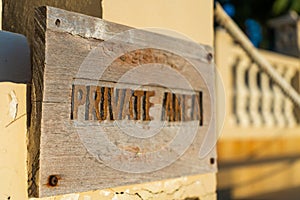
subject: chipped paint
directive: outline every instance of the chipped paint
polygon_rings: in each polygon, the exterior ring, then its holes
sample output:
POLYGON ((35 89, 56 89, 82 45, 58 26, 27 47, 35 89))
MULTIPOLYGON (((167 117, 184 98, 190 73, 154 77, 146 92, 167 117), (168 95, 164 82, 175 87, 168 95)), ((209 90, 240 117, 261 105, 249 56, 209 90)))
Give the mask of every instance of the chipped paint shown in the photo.
POLYGON ((212 174, 206 174, 186 177, 186 179, 182 178, 173 179, 134 185, 107 189, 67 195, 52 197, 49 198, 33 199, 30 200, 99 200, 97 199, 106 200, 141 200, 139 199, 147 200, 151 200, 155 199, 160 200, 169 200, 174 199, 178 200, 183 199, 187 199, 190 197, 198 197, 199 199, 212 200, 216 199, 215 189, 216 183, 214 180, 215 174, 211 173, 212 174), (171 185, 175 183, 177 185, 171 185), (167 182, 169 184, 164 184, 167 182), (168 187, 164 186, 168 185, 168 187))
POLYGON ((105 190, 101 190, 100 193, 101 197, 103 195, 104 196, 108 196, 112 193, 109 191, 105 190))
POLYGON ((13 119, 11 120, 15 120, 17 116, 18 110, 18 101, 14 90, 12 90, 9 94, 10 99, 9 108, 9 116, 13 119))
POLYGON ((67 195, 65 195, 60 199, 63 200, 79 200, 79 194, 71 194, 67 195))
POLYGON ((125 193, 130 193, 130 191, 131 190, 127 189, 126 188, 125 193))
POLYGON ((117 195, 115 194, 112 199, 113 200, 119 200, 117 195))
POLYGON ((83 198, 83 200, 92 200, 91 196, 89 196, 85 195, 83 198))

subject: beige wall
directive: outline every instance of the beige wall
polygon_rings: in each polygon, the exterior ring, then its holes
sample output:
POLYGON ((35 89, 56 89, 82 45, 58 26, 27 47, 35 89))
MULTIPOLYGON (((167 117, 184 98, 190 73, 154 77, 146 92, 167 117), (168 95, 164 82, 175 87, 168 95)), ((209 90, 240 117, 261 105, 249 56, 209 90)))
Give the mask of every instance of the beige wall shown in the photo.
MULTIPOLYGON (((212 0, 192 0, 188 1, 178 0, 168 0, 160 1, 159 4, 152 1, 130 0, 104 0, 103 5, 104 18, 108 20, 136 27, 161 27, 174 30, 184 34, 198 42, 213 45, 213 40, 212 0)), ((0 182, 0 199, 24 200, 27 199, 26 148, 26 114, 26 85, 22 84, 4 83, 0 83, 0 182), (13 112, 15 107, 17 115, 15 121, 10 115, 10 107, 13 112), (12 90, 16 95, 16 102, 11 97, 12 90)), ((151 198, 156 199, 180 199, 198 197, 205 200, 212 199, 216 199, 215 188, 216 190, 216 175, 214 173, 187 177, 144 184, 88 192, 48 198, 44 200, 77 200, 110 199, 140 199, 140 196, 145 199, 151 198)), ((11 7, 7 7, 4 19, 9 19, 13 21, 4 23, 8 29, 25 34, 30 35, 31 28, 26 27, 33 23, 31 16, 25 16, 32 14, 32 6, 42 5, 48 3, 52 5, 77 11, 83 11, 87 14, 96 15, 97 13, 95 6, 91 9, 89 5, 86 9, 73 1, 67 4, 63 3, 54 3, 61 1, 33 0, 26 0, 22 1, 16 0, 7 0, 11 7), (18 13, 15 18, 10 18, 12 13, 18 13), (31 6, 30 2, 34 2, 31 6)), ((98 5, 99 0, 90 0, 92 5, 98 5)))
POLYGON ((26 84, 15 84, 2 82, 0 85, 0 178, 0 199, 8 199, 9 196, 12 199, 24 199, 26 195, 26 189, 25 185, 27 181, 26 168, 26 161, 25 163, 26 153, 26 84))
POLYGON ((164 0, 158 1, 142 0, 103 0, 103 19, 140 28, 150 27, 161 28, 159 27, 170 29, 186 35, 197 42, 210 45, 212 46, 213 42, 213 0, 191 0, 187 1, 181 0, 164 0))

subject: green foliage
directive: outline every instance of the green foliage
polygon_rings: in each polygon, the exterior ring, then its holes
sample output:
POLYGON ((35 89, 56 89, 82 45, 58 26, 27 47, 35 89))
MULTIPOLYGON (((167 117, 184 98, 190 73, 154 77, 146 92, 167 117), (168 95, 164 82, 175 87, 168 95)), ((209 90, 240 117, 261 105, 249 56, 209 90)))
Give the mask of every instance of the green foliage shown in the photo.
POLYGON ((288 8, 290 1, 291 0, 276 0, 273 5, 272 10, 272 11, 274 15, 278 15, 282 13, 282 12, 288 8))
POLYGON ((274 16, 279 16, 277 15, 283 14, 290 10, 294 10, 299 13, 300 13, 300 0, 276 0, 273 5, 272 8, 272 12, 274 16))
POLYGON ((291 9, 295 10, 299 15, 300 13, 300 0, 293 0, 292 2, 291 9))

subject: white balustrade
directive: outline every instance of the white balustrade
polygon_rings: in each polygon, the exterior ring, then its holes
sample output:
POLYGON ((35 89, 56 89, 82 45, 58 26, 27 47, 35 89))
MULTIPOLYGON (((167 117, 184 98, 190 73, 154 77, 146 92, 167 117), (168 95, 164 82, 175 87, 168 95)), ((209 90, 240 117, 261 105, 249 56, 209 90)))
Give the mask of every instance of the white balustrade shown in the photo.
MULTIPOLYGON (((267 127, 295 127, 299 125, 300 119, 298 119, 300 115, 300 109, 296 109, 295 105, 272 80, 267 74, 263 72, 260 68, 241 48, 241 47, 232 40, 222 40, 222 38, 217 39, 219 40, 218 44, 222 46, 222 50, 227 49, 228 52, 222 52, 218 59, 217 65, 222 67, 222 74, 225 78, 226 91, 227 99, 227 108, 229 108, 227 116, 227 122, 232 126, 248 127, 251 126, 260 128, 267 127)), ((300 64, 299 59, 268 51, 262 50, 258 51, 268 60, 281 76, 297 90, 300 92, 300 64)))
POLYGON ((259 69, 257 65, 253 63, 252 63, 248 73, 249 85, 250 93, 249 110, 253 126, 259 127, 260 126, 264 123, 263 122, 262 116, 260 110, 261 102, 261 98, 262 94, 260 89, 257 83, 257 78, 259 74, 259 69))
MULTIPOLYGON (((274 101, 273 108, 274 116, 276 120, 276 125, 280 127, 284 127, 286 124, 285 117, 283 111, 284 99, 286 98, 282 91, 277 85, 273 84, 272 83, 274 97, 274 101)), ((277 64, 276 67, 278 73, 282 76, 284 75, 285 71, 285 70, 284 66, 277 64)))
POLYGON ((235 94, 236 100, 236 111, 239 124, 243 126, 249 126, 250 124, 250 117, 247 108, 248 108, 248 104, 250 93, 250 92, 245 82, 245 78, 247 70, 248 70, 250 65, 250 61, 245 59, 244 59, 239 62, 239 63, 236 69, 236 96, 235 94))
MULTIPOLYGON (((294 110, 294 105, 292 101, 288 98, 284 98, 284 114, 286 121, 286 123, 288 127, 292 127, 296 126, 297 122, 296 115, 295 117, 294 110)), ((296 68, 288 67, 284 75, 285 79, 290 83, 291 83, 293 78, 297 72, 295 69, 296 68)))

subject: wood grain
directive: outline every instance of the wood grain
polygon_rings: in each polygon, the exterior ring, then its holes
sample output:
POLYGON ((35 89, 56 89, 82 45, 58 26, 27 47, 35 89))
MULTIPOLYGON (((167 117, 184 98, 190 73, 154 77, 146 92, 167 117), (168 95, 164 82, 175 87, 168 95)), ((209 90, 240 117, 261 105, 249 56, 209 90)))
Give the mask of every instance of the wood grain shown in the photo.
POLYGON ((50 7, 43 7, 36 10, 35 25, 35 36, 33 56, 33 76, 32 109, 31 124, 28 143, 29 196, 39 197, 113 187, 216 171, 215 154, 214 144, 215 138, 214 77, 214 64, 208 59, 208 54, 212 54, 212 49, 192 42, 144 31, 132 31, 126 35, 117 35, 132 28, 95 18, 50 7), (108 88, 116 87, 133 89, 136 98, 141 100, 143 91, 148 91, 149 100, 133 104, 136 113, 130 113, 127 121, 109 117, 110 121, 102 116, 113 116, 113 111, 108 107, 104 109, 99 103, 107 101, 104 105, 108 105, 107 100, 92 96, 86 97, 85 102, 77 98, 78 90, 74 90, 74 86, 100 86, 104 88, 101 98, 107 98, 110 93, 108 88), (155 115, 152 107, 162 105, 164 100, 164 93, 169 99, 164 104, 170 109, 167 116, 169 120, 162 120, 164 124, 156 135, 145 139, 145 127, 149 127, 148 122, 142 120, 141 113, 148 112, 144 115, 148 120, 159 123, 161 119, 155 115), (178 104, 172 95, 192 94, 196 92, 201 92, 201 102, 203 110, 194 111, 192 104, 199 101, 200 97, 187 99, 186 103, 178 104), (191 120, 183 121, 180 105, 185 105, 190 111, 191 120), (204 157, 199 158, 199 149, 207 151, 204 157), (93 116, 88 113, 94 110, 101 110, 93 116), (88 106, 89 101, 101 107, 88 106), (145 169, 140 173, 134 173, 134 169, 141 170, 145 169), (75 113, 71 111, 76 105, 78 109, 75 113), (175 163, 168 163, 170 159, 174 159, 175 163), (98 116, 100 120, 91 120, 98 116), (199 124, 201 111, 203 115, 199 124), (141 137, 134 137, 137 133, 141 137), (118 154, 119 150, 125 154, 118 154), (77 116, 72 118, 71 113, 77 116))

